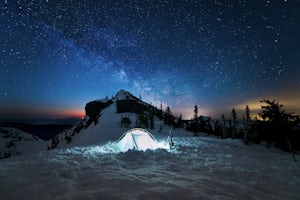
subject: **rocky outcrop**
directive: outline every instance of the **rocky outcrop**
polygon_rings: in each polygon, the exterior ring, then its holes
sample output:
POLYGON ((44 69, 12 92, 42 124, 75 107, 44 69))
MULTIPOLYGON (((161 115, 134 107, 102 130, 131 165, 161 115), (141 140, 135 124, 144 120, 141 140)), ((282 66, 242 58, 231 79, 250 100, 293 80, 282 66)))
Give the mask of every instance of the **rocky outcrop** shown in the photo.
POLYGON ((104 109, 113 103, 113 101, 111 100, 95 100, 97 101, 93 101, 86 104, 85 109, 86 115, 89 116, 89 120, 93 121, 97 120, 102 110, 104 109))
POLYGON ((118 100, 117 103, 117 113, 121 113, 128 112, 133 113, 140 114, 147 110, 149 106, 148 107, 135 100, 118 100))

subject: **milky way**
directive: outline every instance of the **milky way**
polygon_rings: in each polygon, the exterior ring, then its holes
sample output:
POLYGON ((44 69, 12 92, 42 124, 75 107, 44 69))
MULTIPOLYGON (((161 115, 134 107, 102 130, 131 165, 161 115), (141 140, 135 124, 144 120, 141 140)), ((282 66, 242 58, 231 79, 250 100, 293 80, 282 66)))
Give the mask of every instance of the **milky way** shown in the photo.
POLYGON ((169 105, 175 114, 183 113, 186 118, 191 117, 194 104, 198 104, 200 114, 218 117, 224 112, 229 112, 232 108, 247 104, 255 104, 260 98, 275 98, 283 101, 294 111, 299 110, 300 72, 300 28, 299 21, 300 1, 285 0, 269 1, 197 1, 153 0, 91 1, 83 0, 71 1, 31 0, 13 1, 6 0, 1 2, 0 75, 0 89, 1 117, 37 117, 82 115, 85 102, 114 95, 119 89, 126 89, 144 100, 157 106, 162 102, 164 106, 169 105))

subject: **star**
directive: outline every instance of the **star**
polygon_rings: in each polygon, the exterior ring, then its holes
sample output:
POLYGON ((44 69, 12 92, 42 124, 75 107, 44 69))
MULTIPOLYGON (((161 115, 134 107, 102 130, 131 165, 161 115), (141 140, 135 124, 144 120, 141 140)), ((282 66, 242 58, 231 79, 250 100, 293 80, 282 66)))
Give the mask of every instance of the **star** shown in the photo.
MULTIPOLYGON (((41 1, 4 1, 0 14, 1 20, 0 29, 1 33, 0 44, 0 95, 6 99, 0 103, 13 113, 17 113, 13 101, 39 111, 46 102, 52 105, 44 111, 53 114, 53 110, 66 109, 73 114, 72 110, 81 108, 89 101, 113 95, 122 88, 138 96, 142 94, 144 100, 157 106, 162 102, 171 107, 175 115, 183 114, 186 119, 192 116, 194 103, 200 106, 199 113, 218 118, 223 113, 229 113, 233 107, 245 104, 256 101, 262 98, 274 97, 288 104, 299 98, 298 94, 300 73, 299 64, 300 60, 298 15, 300 6, 298 1, 282 1, 232 2, 214 1, 200 2, 195 0, 187 1, 88 1, 84 0, 71 2, 41 1)), ((292 104, 291 112, 300 113, 299 105, 292 104)), ((31 113, 23 113, 25 117, 31 113)))

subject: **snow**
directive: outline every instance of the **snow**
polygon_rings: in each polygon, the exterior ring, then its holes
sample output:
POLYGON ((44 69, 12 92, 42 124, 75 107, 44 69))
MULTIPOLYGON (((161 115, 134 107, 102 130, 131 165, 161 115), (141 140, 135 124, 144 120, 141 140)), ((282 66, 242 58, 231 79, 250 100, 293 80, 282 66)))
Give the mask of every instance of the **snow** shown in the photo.
MULTIPOLYGON (((274 148, 268 149, 261 145, 244 145, 242 141, 238 140, 207 137, 203 134, 198 137, 192 137, 190 132, 183 129, 171 130, 174 137, 175 147, 170 151, 167 139, 171 127, 165 126, 156 116, 154 119, 155 129, 147 129, 157 140, 160 147, 154 150, 136 151, 131 150, 124 152, 120 147, 118 140, 125 132, 134 127, 137 115, 133 113, 116 113, 116 103, 115 98, 113 103, 102 111, 97 124, 93 123, 72 136, 72 140, 69 144, 64 140, 58 144, 58 148, 47 151, 36 151, 20 156, 0 160, 0 200, 21 199, 123 199, 237 199, 300 199, 300 164, 292 159, 291 155, 274 148), (131 127, 120 127, 121 118, 126 116, 132 121, 131 127)), ((116 95, 116 99, 126 98, 125 91, 121 91, 116 95)), ((75 127, 68 133, 63 133, 60 137, 72 134, 75 127)))
MULTIPOLYGON (((95 125, 93 122, 88 128, 80 130, 80 133, 73 136, 73 141, 67 145, 66 141, 59 144, 60 147, 71 146, 80 146, 93 145, 109 141, 115 141, 119 139, 125 132, 132 128, 134 128, 137 116, 137 114, 133 113, 117 113, 117 106, 115 101, 109 106, 101 111, 101 116, 98 120, 98 123, 95 125), (121 118, 127 116, 131 121, 131 127, 120 127, 121 118)), ((154 129, 147 129, 150 133, 156 137, 158 134, 163 135, 169 135, 170 127, 163 125, 163 121, 161 121, 156 117, 154 117, 154 122, 155 126, 154 129)), ((186 136, 192 134, 183 129, 177 129, 173 131, 174 136, 178 136, 183 135, 186 136)), ((116 96, 120 93, 123 94, 123 92, 118 92, 116 96)))
POLYGON ((122 89, 118 92, 117 91, 116 98, 118 100, 135 100, 134 96, 130 93, 122 89))
MULTIPOLYGON (((121 114, 116 114, 116 104, 115 102, 101 112, 101 118, 100 116, 99 121, 96 125, 93 123, 86 129, 82 130, 79 134, 74 136, 73 138, 74 138, 72 142, 69 146, 77 146, 86 145, 97 144, 101 142, 112 141, 116 141, 122 134, 128 130, 128 128, 120 127, 118 126, 118 122, 120 122, 121 118, 121 114)), ((130 113, 127 115, 130 115, 135 116, 135 115, 130 113)), ((61 145, 64 146, 65 144, 61 145)))
POLYGON ((4 156, 5 153, 10 155, 13 156, 29 154, 36 152, 39 152, 47 149, 47 142, 44 141, 35 136, 31 135, 16 128, 0 127, 0 158, 4 156), (9 144, 11 144, 11 147, 8 147, 9 144))
MULTIPOLYGON (((119 152, 116 148, 117 142, 106 142, 95 145, 71 147, 51 150, 31 155, 27 155, 0 160, 0 194, 2 200, 11 199, 299 199, 300 195, 300 162, 294 162, 290 154, 274 149, 268 149, 259 145, 245 145, 239 140, 228 139, 224 140, 215 138, 203 137, 180 136, 175 138, 175 149, 170 151, 165 149, 138 151, 119 152)), ((165 135, 161 135, 159 141, 167 143, 165 135)))
POLYGON ((100 99, 94 100, 95 102, 106 103, 110 100, 107 98, 103 99, 100 99))

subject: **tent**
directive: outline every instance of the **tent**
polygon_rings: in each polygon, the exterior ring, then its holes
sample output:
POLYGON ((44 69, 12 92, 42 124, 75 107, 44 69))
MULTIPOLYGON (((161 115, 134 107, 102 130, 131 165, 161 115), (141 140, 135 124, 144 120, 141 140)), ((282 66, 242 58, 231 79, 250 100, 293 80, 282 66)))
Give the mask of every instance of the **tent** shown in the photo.
POLYGON ((154 149, 159 148, 159 145, 153 135, 149 132, 148 131, 141 128, 133 128, 135 129, 131 129, 124 133, 120 138, 118 144, 118 148, 122 151, 124 152, 130 150, 128 149, 137 150, 142 150, 144 151, 148 149, 154 149))

